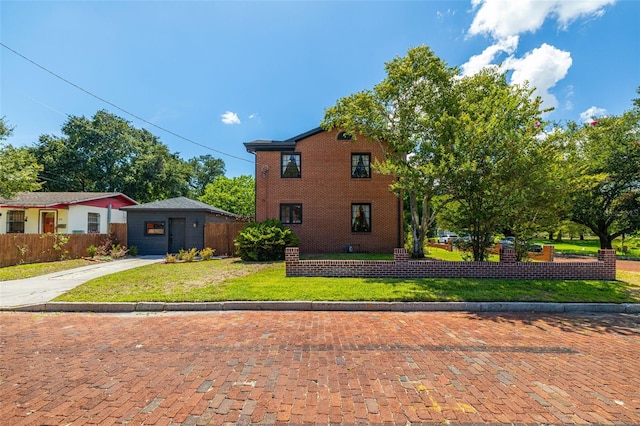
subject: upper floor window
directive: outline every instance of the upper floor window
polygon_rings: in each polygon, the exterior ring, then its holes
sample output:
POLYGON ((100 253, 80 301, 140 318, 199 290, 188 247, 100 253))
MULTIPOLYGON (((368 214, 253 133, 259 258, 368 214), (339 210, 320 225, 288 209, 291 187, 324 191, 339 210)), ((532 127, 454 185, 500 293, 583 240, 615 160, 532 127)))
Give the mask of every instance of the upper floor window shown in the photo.
POLYGON ((88 225, 87 232, 90 233, 100 233, 100 214, 98 213, 88 213, 88 225))
POLYGON ((284 224, 302 224, 302 204, 280 204, 280 221, 284 224))
POLYGON ((367 178, 371 177, 370 161, 371 157, 370 153, 353 153, 351 156, 351 178, 367 178))
POLYGON ((26 220, 25 215, 25 211, 21 210, 10 210, 7 214, 7 233, 24 233, 25 227, 25 222, 26 220))
POLYGON ((286 178, 301 178, 301 153, 281 153, 281 177, 286 178))
POLYGON ((353 139, 351 135, 348 133, 344 131, 341 132, 337 134, 337 140, 351 140, 353 139))
POLYGON ((371 204, 352 204, 351 210, 351 214, 352 232, 371 232, 371 204))

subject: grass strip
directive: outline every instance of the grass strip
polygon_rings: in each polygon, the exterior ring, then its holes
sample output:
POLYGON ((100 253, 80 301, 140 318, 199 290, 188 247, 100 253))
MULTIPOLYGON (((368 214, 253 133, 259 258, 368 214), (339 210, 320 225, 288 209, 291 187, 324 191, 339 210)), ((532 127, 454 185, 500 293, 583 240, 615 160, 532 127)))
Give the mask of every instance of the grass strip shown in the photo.
POLYGON ((23 279, 47 274, 90 265, 95 262, 83 259, 72 259, 61 261, 18 265, 0 268, 0 281, 23 279))

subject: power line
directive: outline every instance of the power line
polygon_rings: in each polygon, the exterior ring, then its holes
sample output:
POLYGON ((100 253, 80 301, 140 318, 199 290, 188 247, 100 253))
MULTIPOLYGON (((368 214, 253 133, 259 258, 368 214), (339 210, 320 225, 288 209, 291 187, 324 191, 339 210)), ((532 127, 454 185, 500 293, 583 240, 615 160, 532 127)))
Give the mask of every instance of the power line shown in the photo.
POLYGON ((27 61, 46 72, 81 91, 90 96, 117 109, 122 112, 166 133, 193 144, 225 156, 252 163, 253 161, 209 147, 205 145, 183 136, 149 121, 93 93, 85 89, 61 76, 20 53, 1 42, 0 45, 1 46, 27 61))

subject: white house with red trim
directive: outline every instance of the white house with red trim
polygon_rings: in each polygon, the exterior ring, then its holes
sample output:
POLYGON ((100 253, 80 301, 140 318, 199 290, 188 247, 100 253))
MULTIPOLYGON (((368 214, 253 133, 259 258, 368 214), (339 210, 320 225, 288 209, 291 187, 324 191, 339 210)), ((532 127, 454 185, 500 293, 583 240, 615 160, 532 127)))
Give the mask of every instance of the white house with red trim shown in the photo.
POLYGON ((107 192, 23 192, 10 199, 0 198, 0 234, 17 233, 35 234, 40 233, 62 233, 66 234, 83 233, 109 233, 110 223, 127 223, 126 212, 120 209, 127 206, 138 205, 136 201, 121 193, 107 192))

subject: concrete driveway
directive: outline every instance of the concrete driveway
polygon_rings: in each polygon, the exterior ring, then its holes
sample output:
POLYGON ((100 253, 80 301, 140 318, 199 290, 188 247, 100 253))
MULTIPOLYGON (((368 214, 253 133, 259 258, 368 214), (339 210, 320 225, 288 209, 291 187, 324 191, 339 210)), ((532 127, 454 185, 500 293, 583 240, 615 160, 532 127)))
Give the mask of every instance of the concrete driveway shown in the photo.
POLYGON ((0 282, 0 308, 8 308, 47 302, 85 282, 98 277, 146 265, 161 262, 164 257, 148 256, 149 257, 131 258, 123 259, 110 262, 100 263, 79 268, 49 274, 26 279, 6 281, 0 282))

